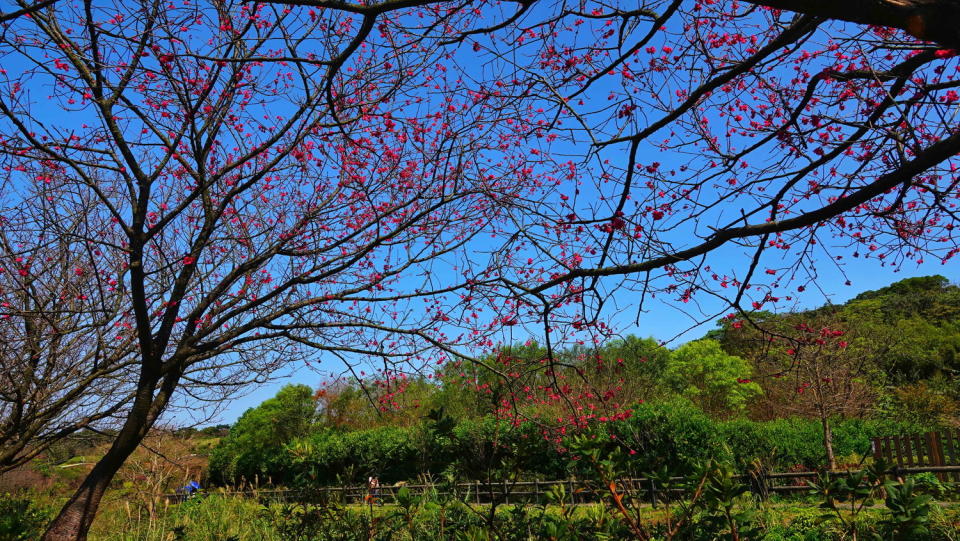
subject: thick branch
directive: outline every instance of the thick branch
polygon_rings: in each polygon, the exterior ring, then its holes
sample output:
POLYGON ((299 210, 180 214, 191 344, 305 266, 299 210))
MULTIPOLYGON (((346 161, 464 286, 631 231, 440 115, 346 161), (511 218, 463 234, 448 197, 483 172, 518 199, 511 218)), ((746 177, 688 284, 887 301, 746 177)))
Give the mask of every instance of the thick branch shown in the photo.
POLYGON ((0 13, 0 22, 7 22, 22 16, 31 14, 55 3, 58 0, 45 0, 13 12, 5 13, 0 13))
POLYGON ((820 208, 792 218, 718 230, 699 245, 638 263, 597 268, 578 268, 530 290, 531 292, 538 293, 578 278, 633 274, 660 268, 706 254, 732 240, 747 238, 799 229, 823 222, 855 208, 899 185, 912 182, 915 177, 960 153, 960 131, 932 145, 917 157, 855 192, 820 208))
POLYGON ((882 26, 901 29, 920 39, 934 42, 949 48, 960 48, 960 27, 957 23, 960 18, 960 1, 956 0, 757 0, 747 0, 751 3, 811 15, 863 24, 882 26))

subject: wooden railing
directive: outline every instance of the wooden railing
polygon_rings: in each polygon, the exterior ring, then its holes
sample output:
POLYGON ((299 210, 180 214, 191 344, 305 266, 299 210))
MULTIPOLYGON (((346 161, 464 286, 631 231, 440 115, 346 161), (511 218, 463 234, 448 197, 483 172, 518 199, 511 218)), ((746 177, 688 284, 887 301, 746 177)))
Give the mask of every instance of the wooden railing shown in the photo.
MULTIPOLYGON (((411 484, 381 485, 374 499, 375 503, 395 503, 397 492, 404 486, 412 496, 419 497, 428 492, 433 492, 442 497, 451 496, 475 504, 547 504, 546 492, 556 485, 563 485, 567 504, 597 503, 606 492, 599 483, 571 478, 564 480, 507 481, 458 483, 452 486, 433 484, 411 484)), ((225 490, 218 493, 246 496, 262 502, 317 503, 335 502, 349 504, 368 502, 372 492, 364 485, 288 489, 267 489, 225 490)), ((822 472, 781 472, 762 475, 745 475, 739 476, 754 492, 765 498, 769 494, 782 494, 810 492, 808 482, 816 480, 822 472)), ((668 490, 649 478, 618 479, 618 489, 654 504, 663 500, 668 490)), ((892 477, 901 477, 908 474, 923 473, 960 476, 960 466, 937 466, 895 467, 889 472, 892 477)), ((165 495, 171 501, 183 500, 183 495, 165 495)), ((854 470, 828 472, 829 475, 843 475, 854 470)), ((682 489, 668 489, 675 496, 682 489)), ((676 482, 685 479, 678 477, 670 480, 676 482)))
MULTIPOLYGON (((881 458, 896 464, 898 468, 956 466, 960 466, 960 430, 944 430, 922 434, 877 437, 872 439, 873 453, 875 458, 881 458)), ((938 478, 942 481, 952 480, 960 483, 960 472, 952 471, 948 472, 938 472, 938 478)))

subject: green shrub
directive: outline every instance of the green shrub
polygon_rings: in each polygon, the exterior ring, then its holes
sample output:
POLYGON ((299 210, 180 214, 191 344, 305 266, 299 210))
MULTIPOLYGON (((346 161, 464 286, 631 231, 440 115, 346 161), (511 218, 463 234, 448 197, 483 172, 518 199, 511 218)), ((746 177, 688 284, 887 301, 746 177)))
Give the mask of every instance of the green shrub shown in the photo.
MULTIPOLYGON (((411 427, 385 427, 344 432, 330 429, 315 429, 311 434, 282 443, 246 444, 249 436, 260 432, 237 429, 212 452, 210 467, 213 482, 230 482, 257 477, 291 485, 305 486, 363 482, 369 476, 379 476, 384 483, 413 480, 424 474, 438 476, 447 471, 462 481, 519 474, 525 478, 562 479, 572 475, 586 475, 561 452, 574 432, 567 433, 559 445, 553 439, 556 435, 533 423, 514 424, 491 416, 446 423, 441 431, 430 419, 411 427)), ((816 419, 790 418, 761 422, 739 419, 720 421, 710 417, 688 400, 676 397, 668 402, 636 405, 628 419, 592 425, 585 433, 603 441, 608 450, 618 447, 629 454, 634 476, 665 469, 680 474, 688 473, 693 465, 709 458, 729 460, 742 472, 758 461, 772 471, 813 470, 825 464, 822 427, 816 419)), ((891 421, 853 419, 833 421, 835 455, 855 465, 871 454, 871 437, 907 433, 914 427, 891 421)))
MULTIPOLYGON (((769 462, 771 469, 782 471, 801 466, 805 469, 814 469, 825 462, 825 455, 821 425, 817 421, 798 418, 789 418, 754 424, 759 425, 758 430, 763 434, 762 439, 768 448, 769 462)), ((743 455, 756 454, 747 447, 742 450, 743 455)), ((844 454, 838 450, 838 454, 844 454)))
POLYGON ((606 429, 617 437, 614 444, 625 446, 631 450, 638 470, 642 472, 665 468, 675 472, 691 472, 694 465, 712 457, 722 458, 728 456, 717 428, 718 424, 686 399, 675 399, 668 402, 653 404, 641 404, 634 409, 629 419, 609 424, 606 429))
POLYGON ((16 498, 8 494, 0 496, 0 541, 31 541, 40 537, 45 526, 53 516, 50 510, 42 509, 35 506, 31 500, 23 498, 16 498))
POLYGON ((532 423, 524 423, 516 427, 508 422, 488 417, 479 420, 462 422, 454 428, 451 440, 453 461, 449 464, 461 479, 481 479, 491 474, 521 471, 529 478, 566 478, 565 457, 558 452, 556 445, 546 439, 541 429, 532 423))

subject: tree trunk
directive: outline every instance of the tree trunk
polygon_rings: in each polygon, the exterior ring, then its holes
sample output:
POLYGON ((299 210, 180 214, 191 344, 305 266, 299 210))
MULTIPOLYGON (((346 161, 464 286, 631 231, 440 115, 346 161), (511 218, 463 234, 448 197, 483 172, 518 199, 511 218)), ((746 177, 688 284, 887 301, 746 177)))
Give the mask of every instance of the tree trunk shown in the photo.
POLYGON ((91 526, 104 493, 126 459, 138 446, 140 439, 121 445, 117 441, 102 459, 94 467, 74 494, 61 510, 57 517, 52 521, 43 537, 43 541, 84 541, 91 526))
POLYGON ((827 461, 829 470, 836 470, 836 461, 833 448, 833 440, 832 429, 829 420, 826 416, 822 416, 821 420, 823 428, 824 443, 827 461))
POLYGON ((84 541, 95 517, 102 497, 113 479, 126 460, 138 447, 166 406, 179 378, 180 373, 166 374, 158 393, 158 379, 156 372, 145 368, 141 375, 136 395, 128 415, 109 450, 97 463, 49 526, 42 541, 84 541))

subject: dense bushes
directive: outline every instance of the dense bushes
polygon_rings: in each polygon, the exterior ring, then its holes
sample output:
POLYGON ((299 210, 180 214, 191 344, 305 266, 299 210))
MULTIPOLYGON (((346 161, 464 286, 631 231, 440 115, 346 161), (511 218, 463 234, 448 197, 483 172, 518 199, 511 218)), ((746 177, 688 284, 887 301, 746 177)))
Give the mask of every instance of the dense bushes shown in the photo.
MULTIPOLYGON (((741 420, 729 421, 721 424, 718 435, 728 447, 737 465, 743 467, 757 459, 777 470, 782 471, 799 466, 809 470, 824 462, 824 452, 822 428, 817 421, 795 418, 756 422, 741 420)), ((841 446, 840 455, 864 451, 841 446)))
POLYGON ((267 453, 261 448, 242 449, 229 445, 223 445, 214 451, 215 460, 210 461, 210 477, 213 482, 227 484, 258 479, 275 483, 292 485, 350 483, 363 481, 369 476, 378 476, 384 483, 415 479, 422 473, 438 475, 448 469, 459 477, 473 479, 519 471, 544 478, 564 475, 563 461, 554 444, 546 440, 539 429, 530 423, 516 427, 490 418, 458 423, 448 434, 438 433, 426 425, 410 427, 385 427, 349 432, 322 429, 311 435, 274 447, 267 453))
MULTIPOLYGON (((691 471, 693 465, 708 458, 719 458, 731 461, 741 469, 758 460, 772 470, 783 471, 800 468, 806 470, 818 469, 825 461, 822 427, 817 420, 792 418, 761 422, 743 419, 724 421, 716 421, 683 399, 669 402, 637 407, 629 419, 604 425, 603 436, 611 439, 610 447, 618 445, 630 449, 637 473, 666 469, 679 474, 691 471)), ((838 457, 851 457, 857 460, 871 453, 871 437, 912 432, 916 428, 912 425, 903 426, 887 421, 849 419, 836 421, 834 428, 834 447, 838 457)))
POLYGON ((40 508, 28 499, 22 498, 16 498, 8 494, 1 494, 0 499, 0 541, 27 541, 38 539, 45 525, 52 517, 52 510, 40 508))
MULTIPOLYGON (((386 427, 355 431, 318 430, 312 434, 269 447, 233 445, 228 438, 215 452, 211 464, 211 477, 215 482, 228 483, 270 477, 275 483, 305 485, 360 481, 373 474, 386 483, 413 479, 424 473, 437 476, 447 471, 464 480, 517 474, 529 478, 563 478, 579 472, 568 467, 564 440, 531 423, 517 425, 489 418, 462 421, 448 430, 437 430, 429 421, 413 427, 386 427)), ((637 406, 628 419, 594 425, 588 432, 630 453, 637 473, 661 469, 682 472, 711 456, 728 459, 742 468, 758 459, 774 470, 813 469, 824 463, 823 436, 820 424, 814 420, 794 418, 762 422, 743 420, 716 421, 687 401, 680 399, 669 402, 637 406)), ((858 458, 870 453, 870 437, 916 431, 916 426, 900 426, 893 422, 854 419, 837 421, 834 427, 834 444, 837 456, 858 458)))
POLYGON ((450 455, 453 461, 446 467, 460 478, 472 479, 495 478, 509 478, 518 471, 531 478, 555 478, 565 471, 564 458, 558 451, 557 445, 546 437, 541 427, 528 422, 517 426, 488 417, 476 421, 460 422, 452 432, 450 440, 452 448, 450 455))
POLYGON ((298 441, 303 447, 304 454, 300 455, 291 465, 294 474, 303 477, 304 472, 309 472, 307 477, 315 477, 318 482, 331 483, 340 480, 350 482, 371 475, 393 481, 414 478, 423 470, 423 460, 430 450, 417 448, 423 439, 417 436, 417 429, 382 427, 369 430, 348 432, 325 431, 298 441))
POLYGON ((640 472, 666 468, 672 471, 690 471, 691 466, 708 458, 718 456, 723 452, 722 441, 717 436, 718 422, 713 420, 702 411, 684 399, 675 399, 668 402, 651 405, 640 405, 634 409, 629 419, 608 424, 605 428, 612 443, 629 448, 640 472))

